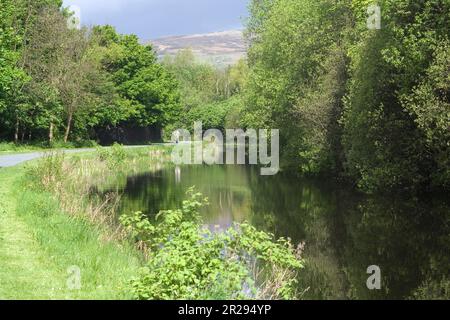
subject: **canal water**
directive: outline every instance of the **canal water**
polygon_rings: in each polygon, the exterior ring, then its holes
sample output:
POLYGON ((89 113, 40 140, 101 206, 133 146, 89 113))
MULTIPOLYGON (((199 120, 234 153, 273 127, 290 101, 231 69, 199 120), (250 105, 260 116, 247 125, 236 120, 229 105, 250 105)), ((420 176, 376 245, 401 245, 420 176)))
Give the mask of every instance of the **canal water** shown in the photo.
POLYGON ((449 297, 450 215, 450 203, 445 197, 405 198, 399 195, 379 196, 362 195, 351 188, 325 179, 317 180, 300 179, 288 173, 280 173, 274 176, 261 176, 257 168, 249 166, 204 166, 169 167, 145 174, 128 177, 124 185, 118 187, 122 193, 121 212, 141 211, 150 216, 162 210, 179 208, 188 188, 194 186, 208 198, 210 203, 202 212, 206 224, 216 228, 226 228, 234 222, 247 221, 259 228, 273 233, 277 236, 289 237, 296 243, 304 242, 307 265, 300 277, 300 287, 306 299, 397 299, 449 297), (368 290, 367 283, 369 266, 378 266, 381 271, 381 290, 368 290))

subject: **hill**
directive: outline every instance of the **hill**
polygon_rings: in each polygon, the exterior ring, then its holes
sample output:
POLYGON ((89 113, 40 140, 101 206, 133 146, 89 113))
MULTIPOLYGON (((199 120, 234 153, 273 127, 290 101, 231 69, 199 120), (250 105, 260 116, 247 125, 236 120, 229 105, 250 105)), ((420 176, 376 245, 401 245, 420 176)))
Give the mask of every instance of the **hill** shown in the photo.
POLYGON ((210 62, 218 66, 223 67, 233 64, 240 59, 245 57, 247 48, 242 31, 235 30, 230 31, 216 32, 213 33, 166 37, 145 42, 153 44, 160 58, 169 55, 173 56, 179 51, 183 49, 190 48, 198 58, 200 60, 210 62))

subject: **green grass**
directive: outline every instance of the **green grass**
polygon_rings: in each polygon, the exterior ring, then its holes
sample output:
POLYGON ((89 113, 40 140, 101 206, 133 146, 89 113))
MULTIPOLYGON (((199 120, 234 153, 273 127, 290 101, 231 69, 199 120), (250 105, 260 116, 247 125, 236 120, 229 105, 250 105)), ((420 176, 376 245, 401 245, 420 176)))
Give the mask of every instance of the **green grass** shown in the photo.
POLYGON ((26 152, 39 151, 44 150, 44 148, 40 146, 32 145, 27 145, 17 144, 5 142, 0 142, 0 155, 2 154, 15 153, 21 153, 26 152))
POLYGON ((129 279, 136 274, 142 262, 140 254, 129 244, 102 241, 102 230, 82 219, 69 216, 60 210, 58 203, 51 194, 39 191, 27 187, 23 178, 23 167, 0 169, 0 299, 125 299, 130 298, 127 288, 129 279), (77 266, 81 272, 81 290, 70 290, 66 284, 72 275, 67 272, 71 266, 77 266))
POLYGON ((65 143, 61 141, 56 141, 50 146, 47 142, 29 143, 20 143, 16 144, 12 142, 0 142, 0 155, 4 154, 17 153, 22 153, 39 151, 43 151, 51 149, 64 149, 87 148, 92 148, 97 146, 96 142, 90 141, 84 141, 76 143, 69 142, 65 143))

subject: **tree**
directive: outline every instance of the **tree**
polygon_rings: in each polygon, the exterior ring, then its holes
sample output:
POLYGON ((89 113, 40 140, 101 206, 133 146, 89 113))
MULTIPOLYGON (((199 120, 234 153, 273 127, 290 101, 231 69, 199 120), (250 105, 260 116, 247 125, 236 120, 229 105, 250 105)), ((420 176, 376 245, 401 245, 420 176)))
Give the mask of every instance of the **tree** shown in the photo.
POLYGON ((180 85, 181 96, 183 105, 186 112, 193 108, 198 106, 203 103, 214 101, 218 90, 218 87, 217 79, 215 69, 211 65, 197 61, 197 60, 192 50, 188 49, 180 50, 174 57, 166 56, 163 63, 170 72, 175 75, 180 85))
POLYGON ((231 127, 236 127, 240 125, 240 112, 242 108, 241 94, 243 93, 246 84, 248 69, 247 63, 244 59, 233 65, 223 68, 218 68, 210 64, 198 60, 190 49, 185 49, 179 51, 174 57, 168 56, 164 58, 163 63, 170 72, 174 74, 180 85, 181 97, 181 102, 184 110, 178 122, 173 125, 171 129, 191 127, 195 121, 202 121, 204 130, 211 129, 225 129, 231 127))
POLYGON ((248 25, 248 34, 250 34, 249 65, 250 70, 245 93, 246 108, 243 119, 247 127, 259 127, 282 128, 281 135, 284 165, 299 167, 303 174, 337 172, 341 166, 341 152, 338 120, 341 114, 342 104, 342 97, 345 93, 347 60, 345 54, 346 49, 344 39, 349 17, 348 1, 339 2, 327 0, 314 1, 284 0, 263 1, 255 0, 251 3, 251 15, 248 25))
POLYGON ((28 96, 24 89, 30 78, 26 73, 24 69, 26 61, 24 54, 25 49, 29 40, 30 33, 36 25, 39 12, 45 7, 59 8, 63 2, 58 0, 19 0, 15 1, 7 0, 3 0, 0 9, 1 20, 0 27, 3 31, 0 36, 2 38, 0 46, 0 64, 2 69, 1 74, 5 76, 3 79, 8 79, 8 83, 4 82, 0 80, 0 94, 2 97, 3 113, 2 118, 6 133, 14 129, 14 140, 18 142, 20 130, 23 138, 25 131, 25 121, 29 127, 31 122, 27 115, 28 112, 32 107, 29 102, 28 96), (5 59, 1 59, 1 55, 4 55, 5 59))
POLYGON ((450 3, 446 1, 388 0, 378 1, 382 15, 381 30, 371 30, 367 26, 367 10, 372 1, 364 0, 335 1, 329 0, 312 1, 300 0, 252 0, 250 7, 250 16, 247 33, 250 42, 249 57, 249 73, 245 95, 246 107, 243 113, 243 121, 247 126, 280 128, 284 164, 298 168, 303 173, 343 175, 368 192, 397 189, 414 192, 424 188, 449 185, 449 127, 448 46, 450 34, 450 3))
POLYGON ((36 26, 31 32, 24 54, 25 58, 25 69, 32 78, 32 83, 28 88, 34 97, 43 104, 48 114, 47 125, 49 129, 48 139, 52 142, 55 123, 62 117, 61 106, 66 120, 64 142, 67 142, 72 127, 72 123, 75 112, 87 103, 90 88, 92 84, 89 80, 90 74, 96 70, 88 56, 89 45, 86 30, 68 29, 66 17, 58 9, 50 7, 42 10, 38 16, 36 26))
POLYGON ((178 84, 172 75, 162 65, 157 63, 155 53, 152 47, 140 45, 138 37, 131 35, 117 35, 112 27, 95 27, 94 32, 98 38, 98 44, 104 48, 103 56, 101 61, 104 69, 110 74, 113 82, 121 98, 120 102, 124 108, 128 110, 125 117, 121 119, 122 123, 133 124, 140 127, 155 126, 163 127, 168 124, 175 121, 178 116, 180 109, 178 89, 178 84))
MULTIPOLYGON (((356 40, 350 51, 350 57, 352 61, 349 92, 346 98, 346 111, 343 119, 345 152, 347 160, 346 167, 350 175, 358 182, 359 186, 367 191, 377 191, 389 188, 415 189, 432 185, 433 177, 444 170, 449 153, 447 148, 441 148, 446 144, 445 135, 439 135, 439 143, 430 143, 423 120, 432 110, 424 111, 423 99, 432 99, 434 114, 429 120, 435 124, 444 123, 436 132, 443 131, 448 124, 448 96, 442 81, 429 81, 437 65, 445 66, 445 58, 442 52, 448 42, 450 29, 449 18, 450 3, 446 1, 415 1, 411 0, 393 1, 380 1, 382 12, 382 29, 377 31, 367 30, 364 19, 359 19, 355 29, 356 40)), ((362 16, 366 9, 366 3, 362 1, 354 1, 355 16, 362 16)))
POLYGON ((426 71, 426 75, 420 83, 412 89, 412 93, 401 96, 402 105, 409 114, 414 120, 419 130, 424 136, 425 141, 430 151, 432 152, 436 167, 436 171, 432 173, 432 178, 434 186, 444 185, 449 187, 450 181, 450 71, 450 44, 447 40, 438 45, 434 54, 434 58, 426 71))
MULTIPOLYGON (((0 124, 7 127, 10 126, 15 116, 15 113, 12 107, 14 96, 19 86, 26 81, 26 76, 22 70, 17 65, 20 59, 20 55, 17 49, 21 42, 21 37, 14 28, 14 6, 13 2, 9 0, 5 0, 0 8, 0 93, 0 112, 3 124, 1 122, 0 124)), ((15 128, 16 126, 15 139, 17 143, 18 137, 18 118, 16 115, 15 128)))
POLYGON ((94 27, 91 33, 86 27, 80 30, 69 28, 67 21, 71 14, 67 9, 61 9, 61 0, 20 0, 16 1, 4 0, 0 9, 1 22, 0 47, 0 126, 3 138, 13 134, 16 142, 20 139, 35 137, 40 140, 46 135, 51 144, 59 132, 66 143, 73 132, 73 141, 97 136, 95 130, 99 130, 103 127, 126 125, 140 127, 156 126, 163 127, 177 119, 180 107, 177 82, 169 72, 158 62, 151 46, 142 46, 136 36, 118 35, 112 27, 94 27))

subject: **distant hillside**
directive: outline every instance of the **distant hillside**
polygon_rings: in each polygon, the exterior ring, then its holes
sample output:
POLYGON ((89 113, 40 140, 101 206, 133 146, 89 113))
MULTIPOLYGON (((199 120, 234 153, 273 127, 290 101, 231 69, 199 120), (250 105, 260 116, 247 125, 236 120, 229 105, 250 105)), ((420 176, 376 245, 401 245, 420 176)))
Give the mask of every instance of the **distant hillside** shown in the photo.
POLYGON ((199 34, 180 36, 172 36, 150 41, 146 41, 146 43, 152 43, 157 51, 160 58, 166 55, 175 55, 180 49, 190 48, 201 61, 207 61, 222 67, 233 64, 246 55, 246 45, 244 40, 242 31, 233 30, 231 31, 218 32, 205 34, 199 34))

